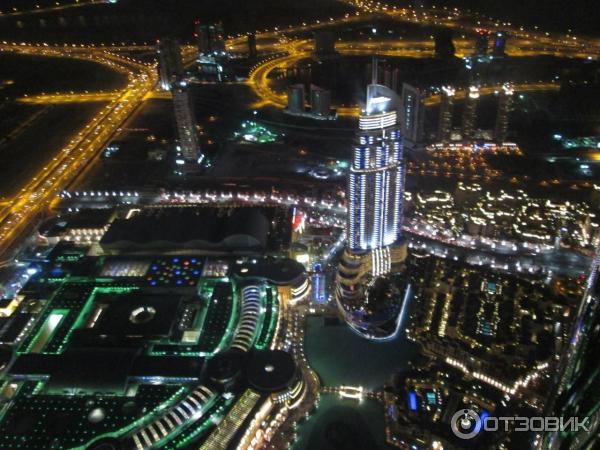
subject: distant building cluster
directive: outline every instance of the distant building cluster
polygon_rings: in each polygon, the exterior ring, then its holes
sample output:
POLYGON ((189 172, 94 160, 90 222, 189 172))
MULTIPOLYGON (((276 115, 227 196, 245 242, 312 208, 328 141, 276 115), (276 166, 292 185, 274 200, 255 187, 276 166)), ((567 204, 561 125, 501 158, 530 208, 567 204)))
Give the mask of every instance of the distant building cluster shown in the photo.
MULTIPOLYGON (((395 380, 395 395, 385 395, 387 443, 400 448, 409 448, 417 443, 427 443, 431 449, 461 449, 464 441, 453 435, 451 431, 452 420, 457 411, 470 410, 477 412, 483 418, 493 414, 501 414, 509 409, 503 406, 504 394, 481 381, 465 378, 464 374, 458 369, 430 359, 425 363, 402 372, 395 380)), ((500 444, 507 441, 507 433, 501 431, 490 437, 481 436, 477 441, 478 445, 500 444)))
MULTIPOLYGON (((472 85, 464 93, 464 105, 460 130, 453 129, 455 102, 457 92, 455 88, 450 86, 442 86, 439 90, 439 111, 435 141, 441 143, 461 142, 466 143, 471 143, 490 140, 490 137, 483 135, 478 126, 478 111, 480 96, 480 88, 476 85, 472 85)), ((422 149, 428 140, 425 130, 425 109, 430 102, 431 93, 406 83, 402 87, 402 103, 401 114, 402 134, 405 140, 407 148, 422 149)), ((510 84, 506 83, 497 93, 498 103, 494 128, 491 133, 491 140, 499 145, 503 145, 507 143, 510 115, 514 90, 510 84)))
POLYGON ((420 344, 424 352, 442 360, 469 375, 509 394, 515 394, 520 385, 530 379, 536 368, 546 367, 554 356, 555 336, 555 327, 562 327, 566 333, 570 324, 564 320, 570 307, 568 301, 553 293, 551 289, 540 281, 526 281, 519 278, 461 265, 442 259, 427 257, 416 263, 415 277, 422 277, 414 284, 415 294, 412 326, 409 335, 420 344))
POLYGON ((501 31, 492 32, 484 29, 478 29, 477 34, 475 48, 475 56, 482 56, 491 55, 495 57, 501 57, 506 55, 507 32, 501 31))
MULTIPOLYGON (((408 337, 418 344, 425 358, 396 375, 389 388, 392 393, 385 395, 387 442, 400 448, 409 448, 417 443, 432 448, 462 449, 465 441, 452 429, 461 411, 474 411, 481 420, 511 414, 518 409, 523 416, 538 415, 546 403, 549 390, 553 384, 551 376, 560 366, 556 353, 569 349, 571 328, 577 318, 578 304, 582 291, 581 286, 569 295, 564 295, 558 284, 549 285, 540 280, 507 275, 423 254, 415 251, 408 258, 410 283, 415 290, 408 337)), ((478 448, 526 442, 532 435, 515 433, 509 428, 486 432, 476 428, 471 443, 478 448)))
POLYGON ((493 155, 520 155, 521 151, 516 145, 505 145, 501 146, 491 143, 459 143, 437 144, 426 146, 426 158, 421 158, 408 161, 407 166, 407 174, 429 177, 453 177, 464 180, 481 181, 487 181, 498 178, 502 175, 502 171, 490 164, 489 157, 493 155))
POLYGON ((460 182, 454 192, 438 190, 415 193, 410 203, 411 215, 446 236, 457 238, 464 234, 478 238, 505 242, 508 248, 510 243, 519 244, 530 243, 532 247, 539 246, 550 248, 570 247, 577 249, 596 248, 600 243, 600 226, 597 209, 586 202, 550 200, 533 196, 520 189, 508 191, 502 190, 493 192, 485 190, 480 184, 469 184, 460 182))

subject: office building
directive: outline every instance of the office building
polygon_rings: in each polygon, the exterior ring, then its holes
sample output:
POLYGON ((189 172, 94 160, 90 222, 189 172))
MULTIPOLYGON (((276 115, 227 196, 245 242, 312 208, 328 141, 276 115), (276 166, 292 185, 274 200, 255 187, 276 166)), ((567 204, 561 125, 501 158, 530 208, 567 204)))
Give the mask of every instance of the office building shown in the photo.
POLYGON ((160 80, 160 87, 164 90, 170 90, 172 83, 177 79, 183 75, 183 65, 180 48, 178 41, 170 38, 164 38, 157 42, 158 68, 160 80))
POLYGON ((401 134, 404 140, 406 147, 412 149, 417 147, 422 144, 424 135, 425 107, 423 102, 425 97, 425 92, 417 87, 404 83, 402 89, 401 106, 401 134))
MULTIPOLYGON (((401 266, 407 255, 407 245, 402 236, 402 225, 405 167, 403 157, 403 145, 400 132, 399 111, 401 104, 399 96, 386 86, 374 83, 367 87, 367 99, 359 117, 359 126, 348 176, 347 204, 346 248, 341 257, 336 278, 336 295, 339 314, 348 325, 361 336, 372 340, 391 339, 399 328, 405 297, 399 291, 392 295, 381 295, 381 291, 373 287, 387 284, 389 274, 401 270, 401 266)), ((373 63, 373 80, 377 80, 377 64, 373 63)))
POLYGON ((222 23, 210 24, 203 24, 197 19, 194 24, 194 34, 197 40, 198 51, 201 56, 221 55, 225 54, 225 38, 222 23))
POLYGON ((326 117, 328 118, 331 114, 331 91, 323 89, 317 86, 311 85, 310 96, 311 94, 311 111, 312 115, 322 117, 326 117))
POLYGON ((480 95, 478 86, 471 86, 465 100, 463 116, 462 135, 463 140, 467 141, 471 141, 475 136, 477 113, 477 107, 480 95))
POLYGON ((452 130, 453 115, 454 103, 455 89, 451 87, 445 86, 441 88, 440 97, 440 108, 438 126, 437 140, 441 142, 449 142, 452 130))
POLYGON ((188 87, 184 81, 175 82, 172 87, 174 111, 178 141, 176 161, 178 165, 200 164, 203 159, 203 155, 201 151, 197 129, 192 98, 188 87))
POLYGON ((335 120, 337 117, 336 110, 331 107, 332 97, 331 91, 319 87, 311 84, 309 93, 310 107, 306 107, 306 94, 304 84, 296 84, 288 87, 287 92, 288 103, 286 108, 284 109, 284 113, 291 115, 320 120, 335 120))
POLYGON ((496 142, 500 144, 506 142, 507 138, 509 122, 509 118, 512 102, 514 90, 509 84, 504 84, 499 93, 498 105, 495 128, 495 132, 494 134, 496 142))
POLYGON ((295 114, 305 113, 305 89, 303 84, 296 84, 288 87, 287 92, 287 96, 288 102, 286 110, 290 113, 295 114))

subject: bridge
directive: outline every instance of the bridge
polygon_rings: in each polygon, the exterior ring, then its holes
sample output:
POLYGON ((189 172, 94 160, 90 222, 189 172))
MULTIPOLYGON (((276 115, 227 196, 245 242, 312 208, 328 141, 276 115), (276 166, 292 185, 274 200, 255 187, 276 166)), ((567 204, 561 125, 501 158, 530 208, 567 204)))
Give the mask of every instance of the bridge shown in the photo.
POLYGON ((375 400, 380 402, 384 402, 384 395, 383 391, 370 391, 361 386, 326 386, 321 389, 321 393, 326 394, 333 394, 337 395, 341 398, 348 399, 354 399, 361 402, 364 399, 368 399, 375 400))

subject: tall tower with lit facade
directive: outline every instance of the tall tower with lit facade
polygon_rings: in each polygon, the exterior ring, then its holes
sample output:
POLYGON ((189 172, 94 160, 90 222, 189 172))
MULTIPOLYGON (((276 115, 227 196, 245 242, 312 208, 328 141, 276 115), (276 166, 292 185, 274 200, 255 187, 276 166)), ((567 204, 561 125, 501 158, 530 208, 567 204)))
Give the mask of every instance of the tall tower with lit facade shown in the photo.
POLYGON ((174 82, 172 89, 174 110, 178 141, 176 163, 181 166, 186 170, 195 167, 199 167, 203 159, 196 124, 194 109, 192 99, 187 84, 183 81, 174 82))
POLYGON ((348 247, 352 250, 372 250, 391 245, 398 240, 401 228, 402 205, 404 186, 404 172, 402 144, 398 122, 399 99, 395 92, 384 86, 372 83, 367 89, 367 99, 366 106, 359 118, 359 131, 352 158, 347 188, 348 208, 347 233, 348 247))
POLYGON ((453 116, 453 112, 455 91, 452 87, 445 86, 441 88, 440 99, 440 108, 437 137, 439 142, 449 142, 451 137, 453 116))
POLYGON ((494 136, 497 143, 501 144, 507 140, 509 122, 509 118, 513 95, 514 92, 512 87, 508 84, 504 84, 502 89, 499 93, 497 116, 496 117, 495 131, 494 136))
POLYGON ((478 86, 471 86, 465 100, 465 103, 463 116, 462 133, 463 140, 470 141, 475 137, 475 133, 477 114, 477 107, 480 95, 478 86))
MULTIPOLYGON (((402 219, 405 169, 403 157, 403 143, 400 132, 399 117, 400 99, 394 91, 387 87, 373 82, 367 89, 366 103, 359 117, 359 130, 357 134, 348 176, 347 195, 347 208, 346 247, 338 267, 336 296, 339 311, 348 325, 367 339, 387 339, 397 331, 403 299, 396 295, 381 295, 382 289, 371 289, 376 284, 386 284, 406 258, 407 247, 402 235, 402 219)), ((376 75, 377 70, 374 64, 373 80, 377 80, 376 75)))

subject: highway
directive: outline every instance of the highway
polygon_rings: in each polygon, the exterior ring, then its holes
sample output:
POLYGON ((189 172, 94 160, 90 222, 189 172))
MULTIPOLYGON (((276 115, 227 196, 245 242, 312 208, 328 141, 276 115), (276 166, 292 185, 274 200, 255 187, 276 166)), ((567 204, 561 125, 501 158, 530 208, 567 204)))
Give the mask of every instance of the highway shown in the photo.
POLYGON ((112 101, 118 98, 123 93, 119 91, 114 92, 102 92, 80 93, 68 93, 44 94, 29 96, 25 96, 19 99, 19 102, 27 104, 59 104, 76 103, 99 102, 103 102, 112 101))
MULTIPOLYGON (((568 35, 562 35, 514 27, 510 24, 487 20, 476 20, 456 10, 415 10, 393 7, 376 1, 344 0, 359 10, 353 16, 347 13, 344 17, 295 26, 283 27, 257 34, 257 48, 273 55, 258 63, 251 71, 248 82, 259 99, 255 107, 272 106, 284 109, 287 99, 285 93, 273 90, 270 84, 271 73, 294 67, 300 60, 311 57, 314 45, 313 39, 307 39, 309 32, 315 29, 338 27, 352 22, 365 21, 385 16, 395 21, 446 27, 455 30, 456 55, 462 57, 475 53, 475 34, 478 29, 485 28, 491 31, 500 30, 507 31, 510 37, 507 43, 507 55, 513 57, 553 56, 562 58, 593 59, 600 58, 600 45, 599 41, 568 35)), ((434 54, 434 38, 416 40, 394 39, 381 39, 374 34, 369 40, 336 42, 336 50, 343 55, 372 55, 419 58, 431 58, 434 54)), ((528 92, 539 92, 557 90, 559 86, 546 82, 533 82, 515 86, 515 91, 528 92)), ((239 36, 228 41, 227 48, 232 51, 244 51, 245 37, 239 36)), ((339 116, 358 116, 358 107, 337 107, 339 116)), ((482 87, 481 95, 489 95, 500 89, 502 85, 482 87)), ((440 101, 435 96, 427 101, 430 106, 440 101)), ((457 99, 464 98, 464 92, 457 92, 457 99)))
POLYGON ((592 54, 598 55, 600 49, 598 40, 574 35, 570 33, 554 33, 544 32, 534 26, 529 29, 505 21, 471 13, 467 13, 457 8, 448 8, 412 9, 393 6, 377 1, 369 0, 341 0, 356 8, 364 14, 380 14, 401 22, 406 22, 423 25, 447 27, 452 29, 457 33, 473 33, 482 28, 491 31, 501 30, 507 32, 511 39, 516 39, 520 47, 526 47, 528 43, 536 43, 559 52, 565 55, 592 54))
MULTIPOLYGON (((260 100, 254 107, 273 106, 279 108, 285 108, 287 101, 286 93, 279 93, 272 89, 270 81, 271 74, 275 71, 282 70, 293 67, 302 59, 310 57, 310 51, 302 49, 306 46, 306 41, 298 41, 291 44, 286 44, 286 55, 275 57, 256 66, 250 74, 248 82, 260 100)), ((515 92, 537 92, 556 91, 560 88, 560 84, 545 82, 517 84, 513 86, 515 92)), ((368 43, 364 47, 359 43, 351 44, 351 48, 348 52, 345 46, 338 46, 340 53, 363 54, 373 54, 375 50, 372 43, 368 43)), ((356 117, 359 113, 359 107, 337 107, 338 115, 356 117)), ((501 84, 480 87, 480 95, 484 96, 491 95, 503 88, 501 84)), ((402 49, 392 49, 387 51, 383 49, 376 53, 383 56, 390 55, 396 56, 402 53, 402 49)), ((440 95, 432 95, 425 100, 425 106, 431 106, 439 103, 440 95)), ((466 92, 458 90, 455 99, 464 99, 466 92)))
POLYGON ((98 4, 104 4, 108 3, 107 0, 78 0, 78 1, 61 5, 57 1, 55 5, 42 7, 43 6, 38 5, 33 9, 20 10, 16 8, 4 11, 0 11, 0 19, 5 18, 15 17, 33 14, 47 13, 82 7, 98 4))
POLYGON ((99 112, 94 117, 86 126, 75 135, 71 141, 52 158, 16 196, 9 200, 0 210, 0 259, 6 262, 11 256, 11 251, 19 237, 31 226, 36 223, 36 218, 48 208, 60 192, 66 188, 84 171, 86 167, 104 148, 114 134, 141 104, 148 93, 153 90, 157 82, 155 64, 147 65, 105 50, 88 49, 84 50, 67 48, 51 48, 42 46, 10 45, 0 45, 0 51, 6 51, 43 56, 54 56, 87 59, 107 66, 127 74, 128 78, 127 87, 114 99, 99 112))
MULTIPOLYGON (((270 79, 273 72, 295 67, 299 61, 306 58, 310 58, 312 49, 307 48, 307 41, 298 41, 291 44, 285 43, 285 53, 281 56, 272 57, 257 65, 250 73, 248 83, 260 100, 254 107, 273 106, 279 108, 285 108, 287 101, 287 97, 285 93, 275 91, 271 86, 270 79)), ((410 45, 395 46, 388 43, 381 45, 370 42, 339 43, 335 48, 343 55, 367 55, 376 54, 380 56, 400 56, 418 58, 432 57, 432 51, 422 51, 410 45)), ((516 92, 534 92, 555 91, 559 89, 559 84, 544 81, 518 84, 513 87, 516 92)), ((357 116, 359 112, 358 107, 337 107, 338 115, 343 116, 357 116)), ((481 86, 480 95, 491 95, 502 88, 502 84, 487 86, 481 86)), ((439 96, 433 95, 424 103, 429 106, 439 103, 439 96)), ((457 91, 456 99, 464 99, 465 91, 457 91)), ((534 50, 531 54, 537 54, 534 50)))

